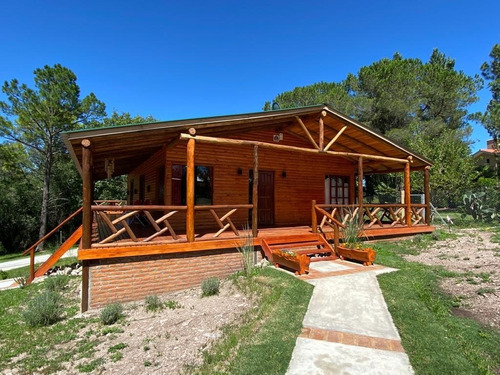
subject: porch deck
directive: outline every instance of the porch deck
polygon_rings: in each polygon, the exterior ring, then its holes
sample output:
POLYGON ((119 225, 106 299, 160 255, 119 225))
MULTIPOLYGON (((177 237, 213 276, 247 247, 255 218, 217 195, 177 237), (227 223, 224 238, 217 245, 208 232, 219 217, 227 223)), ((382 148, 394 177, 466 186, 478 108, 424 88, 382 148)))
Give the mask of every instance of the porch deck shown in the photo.
MULTIPOLYGON (((251 230, 242 230, 239 237, 231 232, 224 232, 214 239, 215 232, 200 232, 195 234, 195 242, 188 242, 186 234, 178 234, 176 240, 170 235, 159 236, 147 242, 142 241, 148 237, 137 237, 136 241, 124 239, 107 244, 92 244, 91 249, 78 249, 78 259, 83 260, 112 258, 186 252, 191 252, 232 248, 239 246, 243 237, 253 235, 251 230)), ((366 226, 364 231, 368 239, 377 239, 413 235, 433 232, 435 228, 424 224, 415 225, 410 227, 404 226, 395 227, 388 224, 374 228, 366 226)), ((313 234, 311 226, 291 226, 287 227, 263 228, 258 230, 258 236, 253 238, 253 246, 261 246, 262 240, 283 238, 290 239, 297 238, 313 234)), ((323 233, 326 239, 334 240, 334 232, 332 228, 325 227, 323 233)))

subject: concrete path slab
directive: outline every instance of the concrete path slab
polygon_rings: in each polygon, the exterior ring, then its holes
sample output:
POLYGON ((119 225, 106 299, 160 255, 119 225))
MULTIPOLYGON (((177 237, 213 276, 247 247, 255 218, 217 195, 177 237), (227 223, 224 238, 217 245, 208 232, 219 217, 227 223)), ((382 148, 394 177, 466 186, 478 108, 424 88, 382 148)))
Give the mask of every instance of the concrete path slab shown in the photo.
POLYGON ((339 262, 331 262, 321 261, 319 262, 312 262, 310 265, 310 269, 320 272, 331 272, 345 270, 349 269, 350 267, 339 262))
POLYGON ((364 374, 397 375, 414 374, 406 353, 372 349, 317 340, 306 339, 298 337, 294 353, 301 353, 293 356, 288 370, 286 375, 307 375, 364 374))
POLYGON ((312 273, 301 278, 315 286, 303 323, 302 333, 297 340, 287 374, 348 374, 352 375, 359 374, 414 374, 408 358, 401 344, 399 334, 394 324, 377 281, 376 275, 396 270, 379 266, 365 267, 337 260, 312 264, 312 273))
POLYGON ((304 326, 348 332, 370 336, 394 339, 399 339, 398 333, 394 325, 382 295, 375 275, 370 272, 364 272, 315 280, 315 288, 306 314, 303 322, 304 326))

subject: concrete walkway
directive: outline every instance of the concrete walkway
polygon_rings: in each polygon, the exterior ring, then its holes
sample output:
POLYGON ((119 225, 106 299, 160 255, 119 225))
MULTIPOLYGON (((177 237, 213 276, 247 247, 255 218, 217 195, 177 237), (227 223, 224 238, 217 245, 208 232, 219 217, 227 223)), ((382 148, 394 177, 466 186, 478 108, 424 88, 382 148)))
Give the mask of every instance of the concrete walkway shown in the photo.
MULTIPOLYGON (((0 263, 0 270, 8 271, 9 270, 29 266, 30 262, 29 256, 28 256, 14 260, 0 263)), ((0 291, 3 290, 19 287, 18 286, 14 279, 6 279, 4 280, 0 280, 0 291)), ((45 262, 52 254, 36 255, 35 253, 35 264, 39 264, 45 262)), ((61 258, 73 257, 77 257, 77 248, 72 248, 65 253, 61 258)))
POLYGON ((302 333, 297 339, 287 374, 291 375, 354 374, 414 374, 408 358, 400 342, 400 338, 379 287, 376 275, 396 270, 380 266, 365 267, 354 263, 337 260, 335 261, 311 263, 311 271, 309 275, 299 276, 315 286, 311 300, 303 322, 302 333))

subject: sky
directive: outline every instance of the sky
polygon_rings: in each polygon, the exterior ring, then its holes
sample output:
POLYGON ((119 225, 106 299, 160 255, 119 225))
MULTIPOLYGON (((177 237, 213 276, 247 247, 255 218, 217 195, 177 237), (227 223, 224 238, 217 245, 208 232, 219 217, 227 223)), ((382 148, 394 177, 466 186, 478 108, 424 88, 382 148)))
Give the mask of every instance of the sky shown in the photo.
MULTIPOLYGON (((108 115, 114 110, 142 116, 150 115, 159 120, 170 120, 261 111, 265 101, 271 101, 277 94, 320 81, 341 81, 350 73, 357 73, 360 68, 399 52, 404 57, 428 60, 435 47, 456 61, 456 69, 471 75, 480 74, 480 66, 488 57, 493 45, 500 42, 500 0, 340 1, 258 1, 126 1, 23 0, 2 2, 0 28, 0 82, 15 79, 32 86, 34 70, 45 65, 61 64, 76 73, 82 96, 92 92, 106 104, 108 115)), ((484 148, 488 134, 480 124, 474 124, 472 151, 484 148)), ((479 93, 480 101, 469 108, 471 112, 484 110, 491 96, 486 87, 479 93)))

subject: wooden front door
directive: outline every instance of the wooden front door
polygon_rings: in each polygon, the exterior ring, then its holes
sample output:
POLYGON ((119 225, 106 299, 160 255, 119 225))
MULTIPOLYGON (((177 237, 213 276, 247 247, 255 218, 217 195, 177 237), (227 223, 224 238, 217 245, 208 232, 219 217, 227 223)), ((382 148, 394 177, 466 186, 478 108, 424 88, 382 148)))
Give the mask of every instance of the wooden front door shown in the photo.
POLYGON ((270 226, 274 225, 274 171, 259 171, 258 190, 258 227, 266 226, 270 226))

